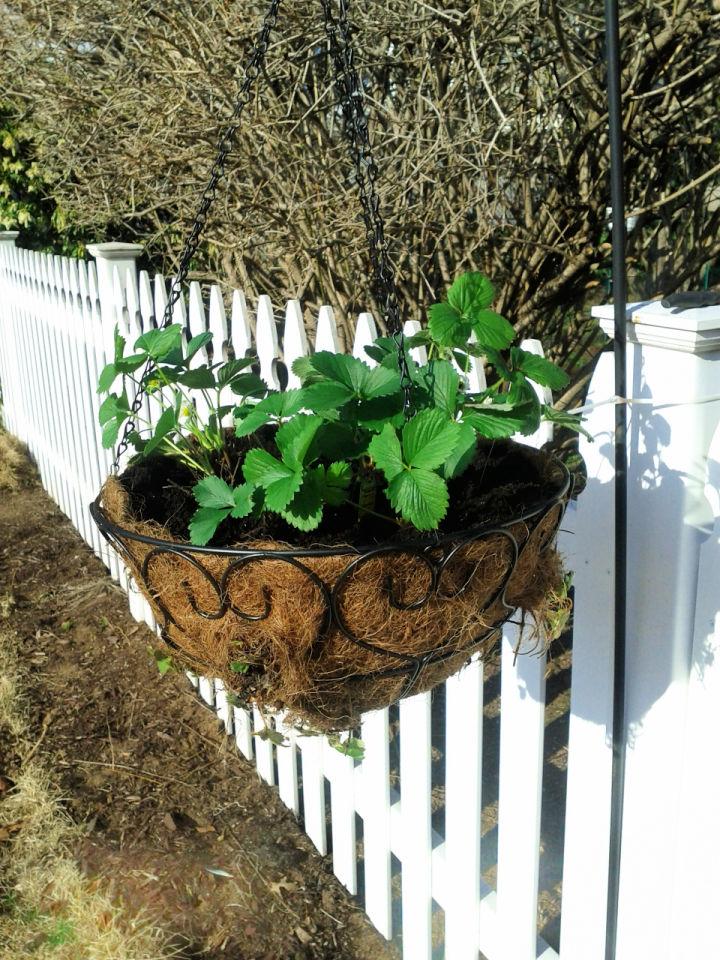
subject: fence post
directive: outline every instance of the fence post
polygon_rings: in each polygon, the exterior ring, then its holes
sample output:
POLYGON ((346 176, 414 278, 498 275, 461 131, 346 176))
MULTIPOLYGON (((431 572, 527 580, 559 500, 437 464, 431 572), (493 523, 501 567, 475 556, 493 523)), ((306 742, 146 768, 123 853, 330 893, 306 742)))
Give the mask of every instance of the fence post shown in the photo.
MULTIPOLYGON (((712 536, 716 514, 707 496, 708 453, 720 420, 720 307, 695 309, 676 314, 655 302, 629 306, 628 352, 629 428, 628 522, 627 750, 617 960, 651 957, 662 960, 677 956, 673 925, 679 883, 691 883, 697 896, 712 887, 716 903, 720 893, 717 865, 712 861, 680 881, 677 875, 678 845, 684 820, 691 812, 683 808, 681 787, 687 744, 688 686, 694 672, 718 666, 706 663, 695 633, 700 565, 703 544, 712 536)), ((692 813, 704 821, 703 833, 710 843, 717 834, 717 809, 707 802, 692 813)), ((703 782, 695 785, 709 800, 717 771, 713 756, 707 755, 703 782)), ((705 927, 705 945, 717 936, 715 914, 713 910, 697 920, 705 927)), ((605 332, 612 333, 611 307, 595 309, 605 332)))
POLYGON ((109 242, 88 245, 88 252, 95 258, 97 271, 98 292, 103 330, 102 342, 111 347, 112 341, 112 332, 118 320, 116 310, 123 305, 117 303, 115 294, 114 277, 116 269, 123 284, 126 285, 128 270, 135 277, 137 260, 143 252, 143 247, 137 244, 118 242, 109 242))

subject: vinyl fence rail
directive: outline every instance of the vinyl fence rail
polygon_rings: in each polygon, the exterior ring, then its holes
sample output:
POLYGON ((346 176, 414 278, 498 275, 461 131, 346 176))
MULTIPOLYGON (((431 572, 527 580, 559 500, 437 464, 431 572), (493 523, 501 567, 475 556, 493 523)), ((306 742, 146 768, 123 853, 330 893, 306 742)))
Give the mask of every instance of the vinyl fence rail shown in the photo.
MULTIPOLYGON (((610 804, 613 557, 612 356, 601 356, 590 386, 586 426, 595 440, 579 444, 588 468, 588 487, 566 516, 560 543, 574 577, 575 597, 571 678, 567 651, 548 665, 544 653, 515 656, 517 626, 506 626, 499 663, 476 660, 439 688, 363 717, 364 760, 359 763, 335 751, 324 737, 294 738, 283 748, 252 735, 259 719, 229 705, 220 681, 190 678, 263 780, 274 786, 351 895, 357 895, 377 930, 401 945, 404 960, 604 960, 610 804)), ((617 960, 709 960, 720 956, 720 760, 720 375, 720 308, 673 314, 656 304, 630 306, 629 369, 633 402, 629 404, 629 564, 627 765, 617 960)), ((115 323, 130 340, 155 325, 167 301, 167 281, 135 269, 141 247, 113 242, 90 247, 94 262, 20 250, 13 232, 0 233, 0 379, 5 427, 26 443, 37 463, 44 486, 127 593, 132 614, 155 629, 151 611, 93 525, 87 510, 109 468, 111 456, 101 448, 95 382, 111 351, 115 323)), ((293 387, 292 360, 315 349, 340 350, 333 310, 324 306, 313 319, 312 347, 300 303, 290 300, 279 316, 266 295, 249 307, 241 290, 233 291, 229 311, 220 289, 191 283, 175 314, 190 334, 210 329, 216 349, 256 352, 265 381, 277 388, 282 364, 293 387)), ((358 317, 352 352, 359 357, 377 333, 372 316, 365 312, 358 317)), ((528 442, 539 445, 551 438, 546 426, 528 442)), ((610 330, 611 310, 599 309, 598 320, 610 330)), ((477 387, 483 382, 481 366, 470 373, 477 387)), ((524 347, 541 353, 540 343, 526 340, 524 347)))

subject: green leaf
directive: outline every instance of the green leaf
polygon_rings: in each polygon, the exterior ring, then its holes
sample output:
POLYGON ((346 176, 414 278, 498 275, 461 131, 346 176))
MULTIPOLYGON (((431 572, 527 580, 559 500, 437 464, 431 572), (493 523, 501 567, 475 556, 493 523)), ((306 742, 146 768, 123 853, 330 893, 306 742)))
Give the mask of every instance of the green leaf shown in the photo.
POLYGON ((342 398, 341 403, 347 402, 353 395, 359 399, 371 399, 392 394, 400 388, 400 377, 395 364, 395 369, 382 365, 371 369, 364 361, 350 355, 322 351, 309 358, 305 358, 308 362, 301 366, 311 398, 316 395, 323 397, 323 392, 316 389, 327 381, 345 388, 346 393, 337 392, 342 398), (318 374, 325 379, 318 381, 314 374, 318 374))
POLYGON ((525 404, 535 407, 539 417, 539 411, 540 403, 536 391, 532 384, 525 376, 522 372, 512 370, 509 390, 500 398, 504 403, 512 405, 516 407, 525 404))
POLYGON ((387 423, 381 432, 373 438, 368 447, 368 451, 378 468, 382 470, 386 478, 389 482, 404 470, 401 445, 394 427, 387 423))
POLYGON ((102 440, 102 444, 105 449, 108 450, 114 445, 120 431, 120 420, 109 420, 103 425, 102 440))
POLYGON ((114 359, 116 363, 122 359, 126 342, 124 337, 119 333, 119 325, 116 325, 114 329, 114 359))
POLYGON ((308 408, 317 411, 333 410, 343 405, 353 398, 354 394, 352 390, 344 384, 336 381, 324 380, 310 385, 304 388, 305 404, 308 408))
POLYGON ((215 476, 207 476, 193 486, 193 494, 197 502, 201 507, 214 508, 233 508, 236 504, 232 488, 222 478, 215 476))
POLYGON ((364 347, 365 353, 379 364, 383 363, 390 353, 387 347, 376 341, 374 344, 368 345, 364 347))
POLYGON ((118 375, 118 372, 113 362, 105 366, 102 371, 98 380, 97 393, 105 393, 109 391, 118 375))
POLYGON ((317 431, 323 422, 320 416, 298 414, 284 424, 278 429, 275 440, 282 456, 283 462, 294 468, 302 466, 317 431))
POLYGON ((433 365, 423 369, 428 390, 432 390, 435 406, 450 418, 454 417, 457 408, 460 378, 452 363, 444 361, 433 361, 433 365))
POLYGON ((245 483, 234 488, 232 494, 234 502, 234 506, 230 514, 234 518, 239 519, 248 516, 252 511, 254 506, 253 497, 255 491, 251 484, 245 483))
POLYGON ((573 414, 563 410, 558 410, 548 405, 543 405, 541 412, 542 418, 562 427, 576 431, 586 437, 590 442, 594 442, 594 438, 582 425, 582 416, 579 414, 573 414))
POLYGON ((115 361, 115 368, 119 373, 130 374, 138 369, 147 362, 147 355, 143 353, 138 353, 115 361))
POLYGON ((490 310, 480 310, 475 313, 472 319, 472 328, 481 347, 488 347, 498 349, 505 349, 510 345, 515 337, 515 332, 511 324, 499 314, 490 310))
POLYGON ((235 430, 236 436, 240 437, 247 436, 255 432, 262 426, 269 422, 273 418, 273 414, 263 407, 258 403, 253 410, 244 417, 235 419, 235 430))
POLYGON ((391 480, 388 487, 388 497, 393 508, 406 520, 411 523, 420 531, 436 529, 447 510, 449 497, 446 481, 437 474, 427 469, 403 470, 391 480))
POLYGON ((110 394, 99 407, 98 416, 99 422, 102 426, 108 421, 118 416, 118 396, 115 394, 110 394))
POLYGON ((463 274, 457 278, 448 290, 447 297, 449 304, 453 307, 463 316, 472 319, 477 312, 490 306, 495 297, 495 291, 491 280, 482 273, 471 271, 463 274))
POLYGON ((397 427, 401 427, 405 420, 403 410, 403 394, 399 392, 394 395, 386 397, 379 397, 358 402, 354 412, 356 421, 365 427, 374 431, 380 431, 387 422, 397 427))
POLYGON ((103 424, 102 441, 103 447, 107 450, 114 446, 120 432, 120 420, 108 420, 108 422, 103 424))
POLYGON ((252 449, 246 455, 243 467, 243 471, 246 481, 255 486, 262 487, 266 492, 265 502, 268 508, 277 512, 285 509, 300 487, 303 477, 302 470, 291 468, 263 449, 252 449))
MULTIPOLYGON (((230 388, 234 394, 244 397, 264 397, 268 392, 267 384, 257 374, 251 373, 241 373, 233 378, 230 383, 230 388)), ((218 380, 218 387, 222 385, 218 380)))
POLYGON ((331 747, 344 755, 355 759, 362 760, 365 755, 365 750, 364 743, 361 739, 353 737, 349 737, 343 741, 339 734, 330 734, 328 737, 328 742, 331 747))
POLYGON ((244 674, 248 672, 250 665, 243 661, 236 660, 229 663, 229 668, 233 673, 240 674, 244 674))
POLYGON ((513 367, 525 374, 528 378, 541 385, 556 390, 564 388, 570 382, 567 374, 549 360, 518 348, 512 348, 510 354, 510 361, 513 367))
POLYGON ((211 539, 215 533, 220 523, 227 517, 228 513, 227 509, 223 509, 208 507, 200 507, 194 514, 189 523, 189 531, 192 544, 200 546, 206 545, 211 539))
POLYGON ((417 333, 405 338, 405 344, 408 348, 412 348, 420 346, 428 346, 432 341, 432 337, 429 330, 425 329, 421 329, 417 333))
POLYGON ((288 746, 288 741, 285 735, 280 732, 264 726, 262 729, 252 731, 252 736, 257 737, 264 741, 268 741, 278 746, 288 746))
POLYGON ((176 416, 174 408, 167 408, 162 413, 157 422, 153 436, 147 443, 144 449, 144 453, 148 454, 158 447, 167 434, 176 428, 177 424, 176 416))
POLYGON ((208 344, 212 342, 213 336, 211 332, 203 332, 192 337, 187 346, 186 357, 186 361, 191 359, 198 351, 208 344))
POLYGON ((293 373, 304 383, 307 379, 312 377, 315 371, 310 357, 306 356, 303 356, 296 358, 291 367, 293 373))
POLYGON ((178 378, 178 382, 192 389, 214 389, 216 385, 215 378, 210 369, 206 366, 200 366, 183 372, 178 378))
POLYGON ((464 320, 461 314, 449 304, 444 302, 430 306, 429 313, 428 328, 435 342, 444 347, 460 346, 466 343, 470 335, 471 329, 470 323, 464 320))
POLYGON ((508 381, 512 379, 512 372, 501 353, 495 349, 489 348, 485 348, 485 359, 495 370, 499 377, 508 381))
POLYGON ((308 455, 308 460, 315 460, 321 458, 329 460, 353 459, 366 452, 370 438, 369 432, 364 429, 355 429, 346 423, 326 422, 319 427, 308 455))
POLYGON ((398 371, 382 365, 369 370, 369 374, 366 378, 361 391, 363 399, 370 400, 382 397, 386 397, 397 392, 400 389, 401 383, 400 375, 398 371))
POLYGON ((174 351, 181 349, 182 335, 182 327, 178 324, 172 324, 166 328, 148 331, 140 336, 134 344, 134 350, 145 350, 151 358, 158 360, 163 360, 174 351))
POLYGON ((163 676, 170 671, 171 671, 173 666, 171 657, 167 656, 163 656, 161 657, 156 657, 156 664, 159 672, 161 676, 163 676))
POLYGON ((323 468, 314 468, 304 475, 301 486, 287 507, 279 512, 288 523, 297 528, 304 531, 309 531, 318 527, 322 519, 323 509, 322 482, 323 468))
POLYGON ((312 369, 328 379, 342 383, 356 394, 361 396, 364 385, 370 373, 370 367, 359 359, 347 354, 336 354, 329 351, 320 351, 309 358, 312 369))
POLYGON ((220 387, 228 385, 237 376, 244 371, 255 362, 255 358, 249 358, 231 359, 220 365, 217 370, 217 382, 220 387))
POLYGON ((322 466, 316 467, 321 489, 321 497, 328 505, 338 506, 347 499, 347 490, 352 480, 352 469, 349 463, 343 461, 339 461, 330 464, 327 468, 322 466))
POLYGON ((246 436, 256 431, 259 427, 272 420, 292 416, 298 412, 304 404, 304 391, 297 389, 280 392, 274 392, 258 402, 248 416, 236 421, 236 435, 241 436, 246 436))
POLYGON ((534 406, 529 403, 519 405, 509 410, 497 409, 491 404, 465 410, 463 416, 464 422, 469 424, 481 435, 490 439, 509 437, 518 432, 528 435, 534 432, 537 428, 534 406))
POLYGON ((445 461, 443 467, 443 474, 447 480, 461 475, 474 459, 477 445, 477 438, 475 430, 470 424, 464 422, 459 424, 459 436, 458 441, 452 453, 445 461))
POLYGON ((452 453, 460 437, 459 425, 437 409, 431 408, 422 411, 414 416, 404 427, 402 433, 402 446, 404 462, 411 467, 432 470, 442 465, 452 453))

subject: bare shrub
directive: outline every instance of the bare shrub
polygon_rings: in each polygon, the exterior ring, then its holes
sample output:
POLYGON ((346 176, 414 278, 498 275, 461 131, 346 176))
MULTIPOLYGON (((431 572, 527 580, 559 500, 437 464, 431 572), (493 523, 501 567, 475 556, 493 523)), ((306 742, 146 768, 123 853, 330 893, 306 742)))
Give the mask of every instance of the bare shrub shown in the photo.
MULTIPOLYGON (((602 293, 607 271, 608 146, 601 10, 583 0, 490 0, 482 4, 465 0, 370 0, 352 5, 359 61, 366 85, 394 260, 406 316, 417 317, 457 272, 473 267, 493 274, 502 289, 502 309, 523 333, 542 337, 558 360, 573 367, 580 381, 598 332, 580 306, 602 293)), ((11 99, 37 134, 41 162, 54 172, 54 193, 79 226, 99 237, 119 223, 144 242, 156 265, 170 271, 208 171, 219 128, 229 112, 264 5, 258 2, 102 0, 87 4, 65 0, 16 0, 3 11, 0 42, 11 99)), ((246 116, 196 273, 315 305, 329 301, 350 314, 370 302, 364 233, 342 138, 318 0, 299 0, 282 8, 264 75, 246 116)), ((639 216, 629 241, 635 294, 652 295, 699 283, 701 268, 720 253, 719 162, 716 79, 719 70, 720 16, 710 3, 686 0, 635 0, 622 5, 628 211, 639 216)))

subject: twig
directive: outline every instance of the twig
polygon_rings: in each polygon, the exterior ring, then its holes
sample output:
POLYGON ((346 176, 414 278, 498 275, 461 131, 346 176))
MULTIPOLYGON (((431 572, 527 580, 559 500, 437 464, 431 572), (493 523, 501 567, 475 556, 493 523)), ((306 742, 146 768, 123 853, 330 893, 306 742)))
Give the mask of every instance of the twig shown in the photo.
POLYGON ((59 708, 51 708, 45 715, 42 721, 41 730, 39 736, 33 745, 23 759, 23 763, 26 764, 31 760, 39 748, 45 737, 49 728, 50 721, 54 715, 58 712, 59 708))
POLYGON ((173 782, 192 789, 192 785, 175 777, 143 771, 140 771, 133 767, 123 764, 102 762, 100 761, 91 761, 74 758, 70 761, 59 761, 61 765, 68 766, 75 764, 104 767, 113 770, 118 770, 129 773, 142 779, 158 782, 173 782))

